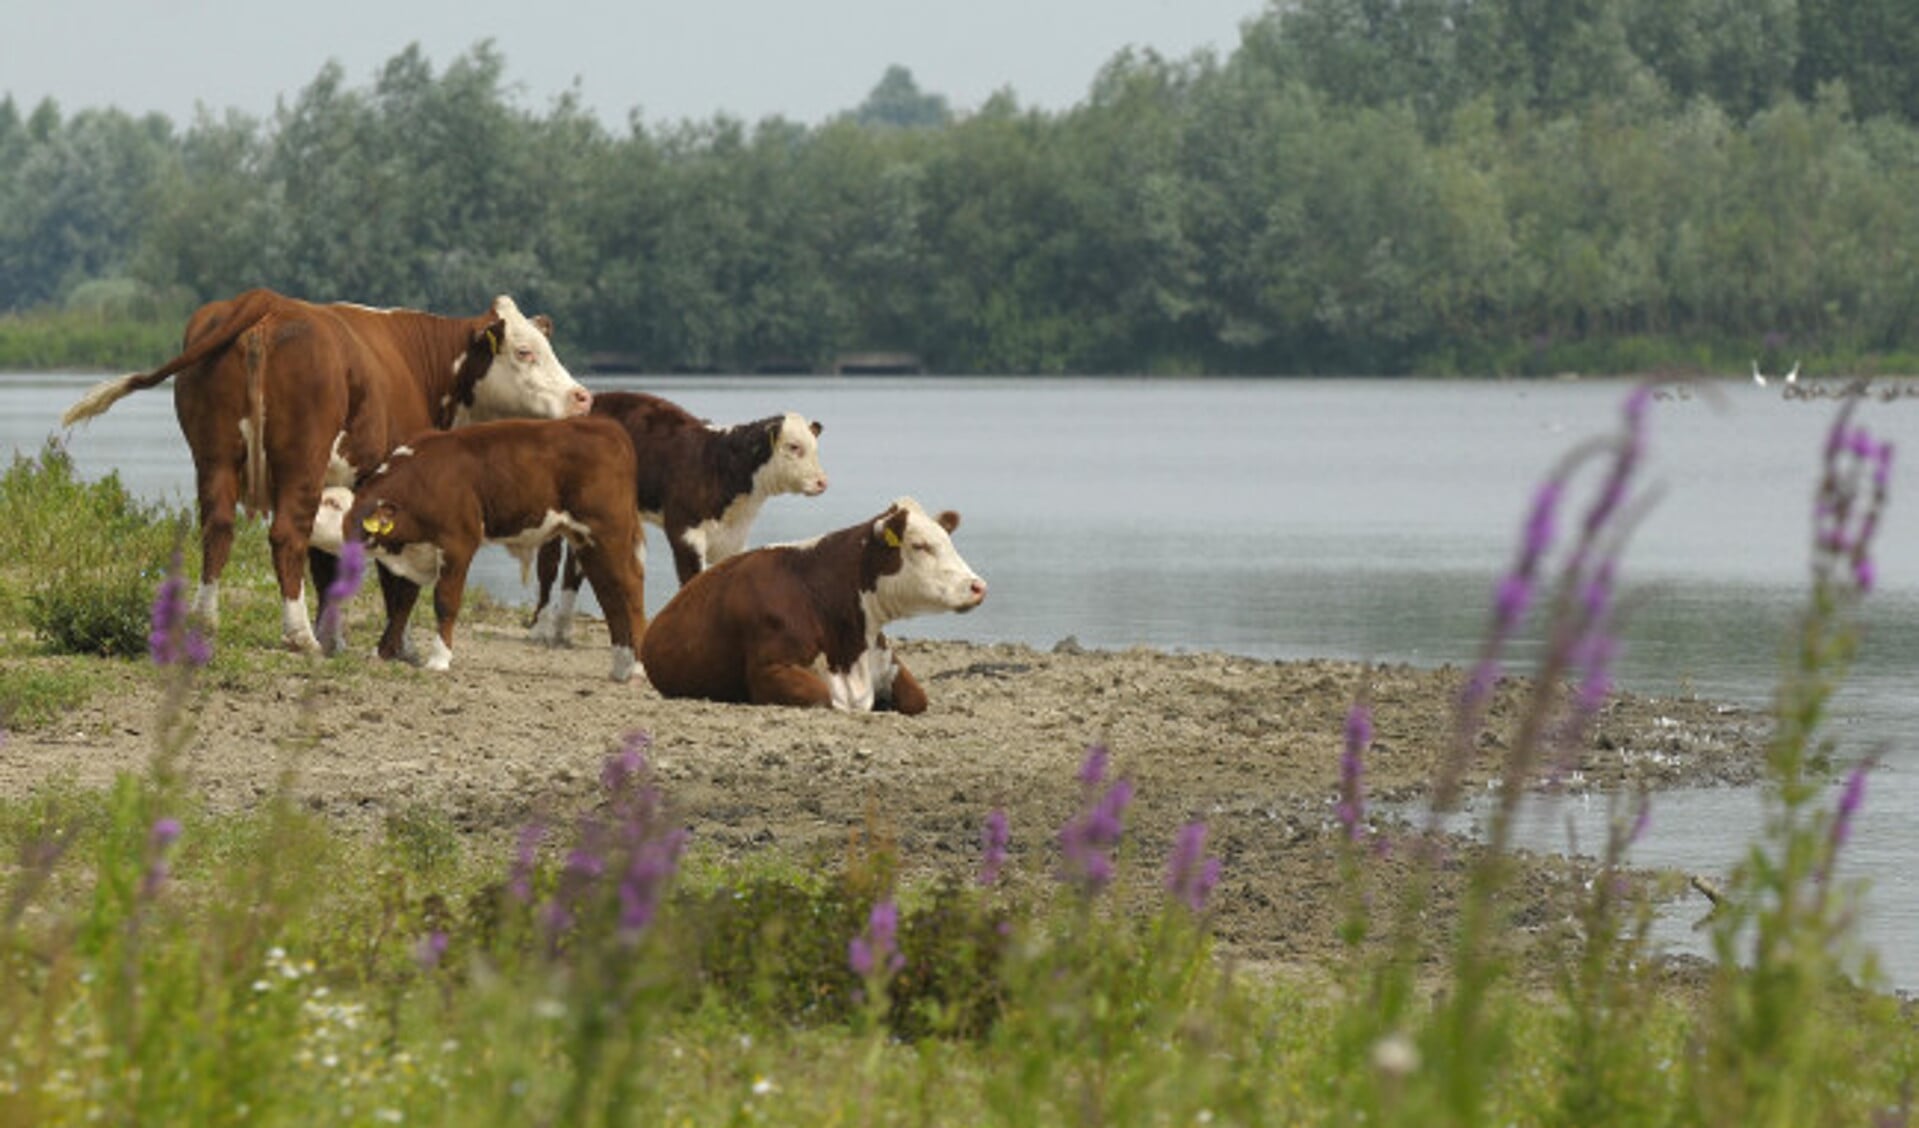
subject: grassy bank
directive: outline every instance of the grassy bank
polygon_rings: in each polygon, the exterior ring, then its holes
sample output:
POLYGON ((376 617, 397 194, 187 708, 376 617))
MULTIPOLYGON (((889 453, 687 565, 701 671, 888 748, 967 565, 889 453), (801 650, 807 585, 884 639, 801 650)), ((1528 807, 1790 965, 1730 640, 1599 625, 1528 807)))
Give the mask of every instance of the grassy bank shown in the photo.
MULTIPOLYGON (((1906 1123, 1919 1042, 1911 1017, 1876 986, 1851 934, 1861 892, 1839 877, 1870 764, 1836 808, 1823 807, 1825 710, 1864 623, 1891 451, 1842 413, 1823 452, 1814 580, 1768 750, 1767 827, 1723 892, 1711 966, 1668 965, 1651 954, 1649 893, 1626 863, 1644 797, 1620 796, 1597 874, 1545 914, 1519 919, 1515 888, 1530 872, 1504 840, 1511 813, 1606 696, 1611 658, 1626 629, 1613 594, 1641 497, 1636 471, 1654 407, 1636 392, 1618 430, 1552 469, 1536 493, 1456 717, 1460 745, 1426 790, 1444 810, 1475 750, 1496 742, 1503 776, 1484 848, 1468 848, 1430 826, 1383 820, 1366 801, 1367 765, 1378 749, 1364 692, 1352 703, 1338 765, 1338 870, 1320 891, 1343 906, 1336 955, 1313 967, 1241 969, 1211 934, 1211 897, 1231 848, 1191 821, 1164 853, 1145 854, 1127 831, 1140 803, 1122 749, 1090 748, 1075 774, 1051 782, 1071 814, 1014 857, 993 809, 973 812, 978 850, 924 865, 893 838, 881 810, 825 865, 766 847, 728 856, 687 837, 643 733, 618 734, 590 799, 499 841, 464 833, 441 808, 405 805, 362 834, 306 810, 284 782, 242 813, 208 810, 191 785, 195 718, 228 688, 280 663, 269 615, 233 614, 209 654, 179 612, 181 513, 139 506, 114 480, 81 484, 55 449, 16 464, 0 484, 0 567, 0 724, 34 726, 59 708, 33 705, 108 663, 135 663, 164 688, 147 767, 99 790, 51 781, 0 806, 0 1121, 201 1123, 1690 1124, 1906 1123), (1542 623, 1547 641, 1515 715, 1486 715, 1510 642, 1524 621, 1542 623)), ((308 739, 259 749, 284 779, 329 755, 327 682, 368 676, 357 660, 301 660, 308 694, 285 705, 309 719, 308 739)), ((257 525, 235 553, 228 589, 272 601, 257 525)))
POLYGON ((179 349, 185 314, 166 313, 132 317, 95 310, 76 309, 0 315, 0 370, 25 371, 123 371, 144 369, 174 355, 179 349))

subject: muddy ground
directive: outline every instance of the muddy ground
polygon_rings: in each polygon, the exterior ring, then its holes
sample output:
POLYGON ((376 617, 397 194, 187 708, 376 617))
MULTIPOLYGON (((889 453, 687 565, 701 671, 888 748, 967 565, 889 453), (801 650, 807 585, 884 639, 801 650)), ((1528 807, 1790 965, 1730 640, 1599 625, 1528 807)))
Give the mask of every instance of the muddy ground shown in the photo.
MULTIPOLYGON (((565 651, 532 646, 510 611, 461 625, 449 674, 367 662, 342 676, 312 677, 308 660, 287 656, 240 675, 202 679, 186 761, 193 787, 215 809, 243 808, 269 794, 289 764, 301 802, 344 823, 376 830, 384 817, 420 804, 447 813, 464 835, 502 846, 527 819, 561 820, 591 801, 602 760, 631 731, 650 733, 655 770, 698 849, 724 855, 777 850, 836 865, 853 834, 873 824, 895 836, 908 874, 970 873, 976 864, 981 818, 994 807, 1008 812, 1019 880, 1044 882, 1054 865, 1056 831, 1084 802, 1075 776, 1090 743, 1109 745, 1115 770, 1135 782, 1124 864, 1141 891, 1156 883, 1173 833, 1186 819, 1205 818, 1224 867, 1216 914, 1223 950, 1254 962, 1307 963, 1334 950, 1340 908, 1334 806, 1344 720, 1363 679, 1359 665, 1332 661, 1274 662, 1215 654, 1083 650, 1069 639, 1050 649, 903 640, 900 651, 932 697, 925 716, 859 715, 662 700, 646 683, 612 684, 603 630, 565 651)), ((1765 727, 1763 716, 1692 698, 1622 696, 1609 704, 1579 755, 1579 786, 1606 789, 1752 780, 1765 727)), ((91 785, 144 765, 154 750, 160 692, 154 669, 130 662, 112 670, 113 685, 56 723, 11 732, 0 752, 0 794, 19 796, 52 777, 91 785)), ((1419 798, 1451 742, 1460 670, 1389 666, 1367 672, 1377 729, 1365 780, 1374 804, 1419 798)), ((1514 714, 1508 685, 1471 769, 1470 785, 1483 791, 1514 714)))

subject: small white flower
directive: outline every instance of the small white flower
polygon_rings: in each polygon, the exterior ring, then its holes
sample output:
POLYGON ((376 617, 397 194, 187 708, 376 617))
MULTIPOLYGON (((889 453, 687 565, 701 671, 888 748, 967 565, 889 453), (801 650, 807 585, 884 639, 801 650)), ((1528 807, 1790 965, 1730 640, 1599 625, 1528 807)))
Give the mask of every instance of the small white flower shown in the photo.
POLYGON ((1375 1067, 1389 1076, 1402 1077, 1409 1075, 1420 1067, 1420 1056, 1417 1049, 1405 1034, 1396 1032, 1380 1040, 1374 1047, 1372 1056, 1375 1067))
POLYGON ((550 1020, 558 1020, 564 1018, 566 1014, 565 1004, 556 999, 546 998, 538 1001, 534 1006, 533 1011, 537 1017, 550 1020))
POLYGON ((252 984, 252 989, 257 993, 262 993, 270 990, 271 985, 266 979, 256 979, 252 984))
POLYGON ((770 1079, 763 1076, 756 1076, 751 1089, 752 1093, 757 1096, 765 1096, 775 1091, 776 1086, 770 1079))

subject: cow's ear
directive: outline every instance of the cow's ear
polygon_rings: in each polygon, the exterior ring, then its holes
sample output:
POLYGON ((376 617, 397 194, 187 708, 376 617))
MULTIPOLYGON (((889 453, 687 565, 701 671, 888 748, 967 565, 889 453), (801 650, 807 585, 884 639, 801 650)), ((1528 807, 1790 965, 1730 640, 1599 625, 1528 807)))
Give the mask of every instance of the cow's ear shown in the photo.
POLYGON ((813 421, 810 425, 810 429, 813 435, 817 437, 823 432, 823 425, 818 421, 813 421))
POLYGON ((484 349, 492 355, 498 355, 503 347, 504 335, 504 322, 496 319, 475 333, 472 347, 475 352, 484 349))
POLYGON ((889 548, 896 549, 902 546, 907 514, 902 510, 894 509, 875 521, 873 528, 873 537, 889 548))
POLYGON ((957 511, 946 510, 939 513, 936 519, 937 523, 950 534, 956 531, 960 524, 960 516, 957 511))
POLYGON ((765 427, 770 450, 777 453, 784 426, 784 418, 776 417, 768 422, 765 427))
POLYGON ((545 314, 536 314, 531 320, 532 324, 550 339, 553 335, 554 325, 550 317, 545 314))

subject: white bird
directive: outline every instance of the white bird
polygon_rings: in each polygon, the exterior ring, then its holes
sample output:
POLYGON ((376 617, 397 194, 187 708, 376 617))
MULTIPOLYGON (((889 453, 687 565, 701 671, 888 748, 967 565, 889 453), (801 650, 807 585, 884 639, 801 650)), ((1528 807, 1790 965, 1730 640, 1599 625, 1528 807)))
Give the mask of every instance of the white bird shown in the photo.
POLYGON ((1791 385, 1795 385, 1800 369, 1800 363, 1796 360, 1791 370, 1786 374, 1785 379, 1786 384, 1791 385))
POLYGON ((1755 385, 1762 387, 1767 386, 1767 379, 1761 372, 1755 359, 1752 363, 1752 378, 1755 385))

